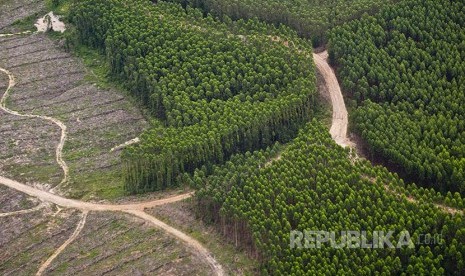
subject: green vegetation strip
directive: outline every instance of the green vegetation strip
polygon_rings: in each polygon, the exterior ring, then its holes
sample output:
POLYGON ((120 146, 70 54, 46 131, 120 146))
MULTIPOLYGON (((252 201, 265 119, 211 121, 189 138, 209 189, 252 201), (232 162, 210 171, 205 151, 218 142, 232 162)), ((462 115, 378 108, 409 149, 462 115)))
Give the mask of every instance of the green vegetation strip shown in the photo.
MULTIPOLYGON (((367 160, 353 161, 350 153, 336 144, 322 125, 314 121, 300 131, 300 135, 287 146, 279 159, 275 158, 279 147, 243 155, 237 155, 224 165, 215 167, 212 174, 208 176, 199 169, 190 180, 200 189, 197 195, 199 212, 206 221, 216 223, 219 229, 232 243, 246 248, 261 261, 263 275, 343 275, 368 275, 378 273, 387 275, 416 274, 452 275, 464 269, 463 262, 465 223, 463 213, 450 212, 435 203, 449 201, 431 190, 410 186, 406 188, 403 181, 382 167, 373 167, 367 160), (346 246, 337 249, 328 241, 322 243, 320 248, 305 247, 305 240, 301 240, 302 248, 292 246, 292 231, 300 231, 334 231, 337 244, 344 243, 341 231, 365 231, 367 235, 366 244, 373 243, 374 231, 394 231, 390 239, 396 247, 405 230, 409 233, 411 244, 391 249, 387 245, 377 248, 364 248, 359 242, 353 249, 346 246), (415 200, 402 196, 408 190, 415 200), (428 242, 425 237, 431 238, 428 242)), ((307 243, 316 243, 308 236, 307 243)), ((460 204, 464 201, 458 197, 460 204)))
POLYGON ((465 27, 465 9, 462 1, 428 0, 408 0, 400 3, 394 7, 387 8, 374 17, 365 17, 332 30, 330 40, 330 58, 340 66, 339 74, 342 81, 343 89, 354 97, 359 105, 355 115, 357 129, 368 143, 372 153, 398 165, 400 173, 406 178, 443 192, 460 192, 463 196, 465 192, 465 109, 463 105, 465 101, 465 27))
POLYGON ((123 158, 126 189, 133 193, 157 190, 179 184, 179 173, 190 172, 199 167, 224 162, 231 154, 266 147, 276 141, 287 141, 293 137, 299 127, 312 116, 316 100, 315 71, 311 56, 298 52, 296 47, 305 48, 310 52, 309 43, 298 38, 296 33, 286 28, 277 29, 256 21, 246 21, 222 23, 209 16, 204 18, 200 10, 194 9, 185 10, 179 5, 161 2, 155 5, 145 0, 87 1, 78 2, 72 9, 70 20, 76 25, 79 42, 97 48, 106 55, 113 76, 123 80, 134 95, 158 117, 164 121, 164 127, 155 127, 140 136, 141 142, 125 150, 123 158), (292 47, 288 48, 283 43, 273 42, 271 37, 277 35, 284 41, 292 41, 292 47))

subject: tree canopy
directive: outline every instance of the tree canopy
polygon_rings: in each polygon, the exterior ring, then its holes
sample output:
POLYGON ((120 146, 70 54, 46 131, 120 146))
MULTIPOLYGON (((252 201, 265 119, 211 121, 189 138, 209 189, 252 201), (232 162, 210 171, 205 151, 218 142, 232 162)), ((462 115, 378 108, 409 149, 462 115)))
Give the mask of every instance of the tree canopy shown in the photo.
POLYGON ((448 191, 465 193, 465 92, 465 24, 465 9, 462 1, 409 0, 384 9, 374 17, 368 16, 334 29, 330 36, 330 58, 340 66, 339 74, 345 91, 356 99, 359 105, 355 114, 356 125, 363 138, 368 142, 372 152, 398 165, 403 176, 429 187, 433 187, 442 192, 448 191))
POLYGON ((295 32, 283 27, 278 29, 255 20, 219 22, 210 16, 204 17, 198 9, 183 9, 177 4, 163 2, 155 5, 145 0, 122 1, 85 0, 74 5, 71 19, 77 27, 80 42, 101 50, 106 55, 113 75, 123 80, 134 95, 165 123, 163 127, 154 127, 141 136, 141 143, 126 150, 123 156, 127 191, 142 192, 160 189, 176 184, 179 173, 207 165, 224 162, 232 153, 263 148, 276 141, 287 141, 311 115, 316 96, 315 81, 315 71, 310 51, 310 43, 298 38, 295 32), (290 47, 271 39, 278 36, 284 41, 292 40, 290 47), (298 51, 297 47, 308 51, 298 51))

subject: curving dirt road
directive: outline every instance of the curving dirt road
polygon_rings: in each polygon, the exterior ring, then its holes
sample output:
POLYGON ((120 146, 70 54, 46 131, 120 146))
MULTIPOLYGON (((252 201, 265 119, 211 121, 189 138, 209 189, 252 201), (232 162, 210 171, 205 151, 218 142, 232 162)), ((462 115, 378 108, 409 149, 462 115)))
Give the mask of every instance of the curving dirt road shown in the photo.
MULTIPOLYGON (((182 200, 191 197, 193 193, 187 193, 163 199, 131 204, 99 204, 86 202, 65 198, 55 194, 32 187, 4 177, 0 176, 0 183, 11 188, 42 200, 43 201, 50 202, 63 207, 79 209, 83 211, 83 217, 71 237, 61 246, 54 253, 40 268, 36 275, 41 275, 52 261, 77 237, 84 226, 86 219, 87 212, 92 211, 122 211, 133 215, 143 219, 162 229, 177 238, 183 241, 206 260, 217 275, 224 275, 225 273, 222 267, 205 247, 196 240, 150 215, 144 212, 144 208, 149 208, 182 200)), ((337 144, 345 147, 350 145, 347 135, 348 119, 348 114, 339 84, 334 72, 327 62, 327 51, 317 54, 313 54, 314 61, 317 67, 324 79, 330 94, 333 111, 332 116, 332 125, 330 130, 330 134, 337 144)), ((64 177, 61 184, 68 180, 68 168, 62 157, 63 146, 66 139, 66 127, 60 120, 46 116, 26 114, 21 114, 15 111, 8 109, 5 105, 6 100, 11 89, 15 84, 14 76, 6 69, 0 68, 0 71, 9 76, 9 86, 0 101, 0 108, 10 114, 23 117, 35 118, 39 118, 53 122, 61 128, 61 138, 56 150, 56 158, 57 162, 62 168, 64 173, 64 177)), ((437 206, 442 209, 446 208, 448 212, 458 212, 457 210, 443 206, 437 206)), ((32 212, 35 208, 12 213, 18 214, 32 212)), ((8 33, 0 36, 10 36, 8 33)))
MULTIPOLYGON (((51 117, 31 114, 22 114, 16 111, 14 111, 6 107, 6 101, 12 88, 15 86, 16 82, 13 74, 4 68, 0 68, 0 71, 8 75, 9 79, 9 84, 5 92, 0 100, 0 108, 7 113, 13 115, 21 117, 33 118, 37 118, 49 121, 59 126, 61 130, 61 137, 56 149, 56 160, 58 164, 59 164, 63 171, 63 178, 58 186, 64 184, 68 181, 69 175, 69 169, 66 163, 63 159, 62 155, 64 144, 66 140, 67 136, 67 130, 66 125, 59 120, 51 117)), ((50 191, 53 192, 53 189, 50 191)))
MULTIPOLYGON (((348 119, 348 114, 339 84, 333 69, 329 65, 327 62, 328 54, 326 50, 318 54, 313 53, 314 62, 324 79, 328 90, 330 94, 331 102, 333 111, 332 116, 332 124, 330 130, 330 134, 337 144, 344 147, 352 147, 353 145, 347 137, 348 119)), ((445 213, 454 214, 463 214, 463 211, 440 204, 433 204, 438 208, 445 213)), ((408 201, 412 203, 418 204, 418 201, 412 197, 403 195, 406 199, 408 201)), ((401 196, 403 196, 389 189, 387 185, 384 186, 387 192, 401 196)), ((374 184, 374 180, 371 180, 374 184)))
MULTIPOLYGON (((11 188, 37 198, 43 201, 53 203, 62 207, 79 209, 84 212, 83 218, 76 229, 72 236, 61 246, 54 253, 39 269, 36 275, 42 275, 48 266, 79 234, 85 223, 86 215, 88 211, 122 211, 137 216, 154 225, 164 230, 173 236, 181 240, 193 249, 194 253, 199 254, 208 262, 215 274, 220 275, 225 275, 223 268, 216 260, 209 251, 196 240, 192 238, 180 231, 166 224, 152 216, 144 212, 144 209, 175 202, 191 197, 193 193, 187 193, 163 199, 131 204, 124 204, 120 205, 114 204, 99 204, 91 203, 70 199, 20 183, 11 179, 0 176, 0 183, 11 188)), ((5 92, 0 101, 0 108, 6 112, 16 116, 32 118, 39 118, 53 122, 61 128, 61 138, 56 150, 56 159, 58 163, 62 168, 64 172, 64 178, 60 184, 65 183, 68 179, 68 168, 62 157, 63 146, 66 139, 66 126, 60 121, 52 117, 29 114, 23 114, 9 109, 5 106, 8 95, 15 83, 15 79, 12 73, 1 67, 0 71, 8 75, 9 79, 9 84, 5 92)), ((20 214, 30 212, 32 210, 26 210, 15 213, 20 214)))
POLYGON ((100 204, 81 201, 67 198, 26 185, 11 179, 0 176, 0 183, 8 187, 44 201, 53 203, 62 207, 77 209, 85 211, 116 211, 137 210, 142 211, 147 208, 152 208, 160 205, 172 203, 186 199, 192 196, 193 192, 178 195, 166 198, 131 204, 100 204))
POLYGON ((337 79, 333 70, 327 62, 328 54, 326 50, 318 54, 313 53, 313 58, 316 65, 323 77, 330 95, 332 107, 332 124, 330 129, 330 133, 332 137, 336 143, 344 147, 349 146, 349 142, 347 137, 348 119, 348 113, 345 105, 343 96, 337 79))
POLYGON ((188 244, 195 249, 195 252, 202 256, 210 265, 213 271, 215 271, 217 275, 226 275, 222 267, 205 247, 196 240, 182 232, 170 226, 150 215, 142 211, 138 210, 127 210, 126 213, 132 214, 138 217, 150 222, 159 228, 163 229, 168 233, 182 240, 188 244))

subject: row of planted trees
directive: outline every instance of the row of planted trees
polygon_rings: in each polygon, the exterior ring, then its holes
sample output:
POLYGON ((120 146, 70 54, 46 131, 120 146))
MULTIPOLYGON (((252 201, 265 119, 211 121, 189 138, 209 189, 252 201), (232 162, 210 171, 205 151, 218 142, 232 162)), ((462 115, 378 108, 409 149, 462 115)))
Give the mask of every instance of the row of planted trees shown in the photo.
MULTIPOLYGON (((212 174, 208 175, 202 170, 197 170, 193 176, 186 176, 193 186, 198 187, 197 202, 199 213, 205 221, 214 223, 230 242, 246 249, 261 261, 263 274, 279 275, 292 273, 299 274, 372 274, 376 272, 390 274, 414 273, 455 274, 465 268, 464 259, 465 222, 461 214, 451 214, 434 205, 454 202, 462 206, 463 200, 459 194, 443 196, 431 190, 419 189, 413 185, 406 186, 401 179, 381 167, 373 167, 368 161, 357 161, 353 165, 349 158, 349 153, 335 144, 323 126, 314 121, 300 131, 299 136, 284 148, 279 145, 260 151, 235 156, 223 166, 214 166, 212 174), (395 231, 391 241, 396 245, 403 231, 408 231, 413 246, 394 249, 338 249, 331 247, 329 242, 323 243, 321 248, 290 248, 290 234, 292 230, 335 231, 338 236, 340 231, 363 231, 367 233, 368 243, 373 240, 372 231, 395 231), (422 238, 426 235, 437 238, 437 243, 426 244, 422 238), (416 197, 417 201, 407 200, 406 194, 416 197), (280 158, 275 158, 281 149, 280 158)), ((339 243, 343 238, 336 236, 339 243)))
POLYGON ((465 27, 463 1, 433 1, 405 0, 395 6, 384 9, 374 17, 368 17, 348 23, 333 30, 330 37, 330 55, 332 60, 341 66, 339 72, 344 90, 353 95, 359 106, 354 116, 357 127, 373 153, 397 165, 401 174, 406 177, 428 187, 432 187, 442 192, 448 191, 465 193, 465 109, 463 105, 465 98, 465 35, 463 31, 465 27))
POLYGON ((311 115, 316 98, 314 68, 312 60, 308 53, 297 51, 296 47, 309 50, 308 43, 298 38, 295 33, 286 28, 275 29, 258 21, 221 22, 209 17, 204 18, 199 10, 191 9, 184 10, 179 5, 168 3, 153 5, 149 1, 141 0, 124 1, 120 0, 104 1, 88 1, 77 2, 73 9, 71 19, 77 28, 80 42, 99 49, 107 56, 112 75, 121 79, 138 99, 164 122, 164 127, 153 128, 141 136, 141 143, 124 151, 123 158, 126 189, 132 193, 150 191, 176 185, 179 174, 206 165, 208 169, 212 164, 224 162, 231 154, 266 147, 276 141, 288 141, 311 115), (293 40, 290 47, 272 41, 272 32, 282 40, 293 40))
POLYGON ((199 8, 207 13, 211 13, 216 16, 231 18, 234 20, 245 19, 258 18, 263 21, 273 24, 277 26, 281 24, 288 26, 296 30, 299 35, 306 38, 311 38, 316 46, 325 42, 326 36, 326 31, 332 27, 352 19, 360 17, 364 12, 373 13, 380 8, 388 4, 397 2, 398 0, 381 1, 377 0, 331 0, 327 1, 315 0, 252 0, 224 1, 226 0, 167 0, 173 2, 180 3, 185 7, 191 6, 199 8))

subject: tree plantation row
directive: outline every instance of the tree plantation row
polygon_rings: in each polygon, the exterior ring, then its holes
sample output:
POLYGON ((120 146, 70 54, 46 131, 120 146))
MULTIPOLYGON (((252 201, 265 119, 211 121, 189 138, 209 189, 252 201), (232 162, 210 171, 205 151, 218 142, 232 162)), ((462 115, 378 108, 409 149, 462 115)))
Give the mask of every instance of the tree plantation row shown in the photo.
POLYGON ((217 0, 168 0, 168 1, 180 3, 185 7, 190 5, 191 6, 200 8, 206 12, 221 17, 232 18, 232 20, 257 18, 266 22, 274 24, 277 26, 281 24, 292 27, 301 36, 307 38, 311 38, 316 46, 325 41, 325 34, 328 29, 334 26, 355 18, 359 17, 366 12, 373 13, 385 5, 399 1, 395 0, 382 1, 380 0, 331 0, 327 1, 321 0, 240 0, 233 1, 217 0))
POLYGON ((465 248, 465 222, 462 215, 452 215, 434 206, 433 202, 454 202, 462 207, 464 202, 459 195, 443 197, 432 190, 419 189, 414 186, 406 187, 403 181, 382 167, 373 167, 365 160, 352 163, 350 153, 333 142, 326 129, 315 120, 303 128, 297 138, 288 144, 278 159, 278 152, 284 148, 278 144, 266 150, 233 156, 224 166, 215 166, 212 175, 198 169, 192 177, 186 175, 186 179, 200 189, 197 193, 199 214, 207 221, 216 223, 219 230, 232 242, 247 249, 262 262, 262 274, 277 275, 291 274, 298 275, 369 275, 378 272, 385 275, 402 274, 443 274, 454 275, 465 269, 463 255, 465 248), (368 249, 332 248, 329 243, 315 249, 290 247, 290 233, 294 230, 322 230, 327 231, 360 230, 370 233, 376 230, 394 231, 393 240, 397 241, 401 232, 407 230, 412 239, 412 247, 368 249), (421 237, 426 234, 442 238, 437 244, 421 244, 421 237), (415 204, 401 195, 407 191, 419 199, 415 204))
POLYGON ((346 1, 262 1, 176 0, 154 4, 148 0, 83 0, 74 2, 70 17, 79 43, 95 48, 107 59, 112 77, 124 83, 128 89, 159 121, 140 136, 140 143, 125 148, 122 154, 126 190, 130 193, 153 191, 184 183, 196 188, 196 208, 203 220, 214 225, 232 243, 245 249, 259 261, 263 275, 405 275, 409 274, 460 275, 465 269, 465 198, 465 112, 461 105, 465 98, 465 32, 465 7, 459 0, 404 0, 386 7, 383 1, 350 0, 346 1), (329 53, 346 93, 355 100, 355 128, 368 143, 371 153, 403 168, 401 174, 425 187, 405 183, 399 176, 356 156, 351 150, 337 146, 324 126, 313 118, 318 105, 311 42, 297 36, 307 33, 321 38, 326 30, 366 11, 374 11, 383 6, 380 13, 343 24, 329 31, 329 53), (308 231, 363 231, 371 241, 376 231, 393 232, 392 241, 400 240, 406 232, 411 239, 406 246, 395 248, 336 248, 328 242, 317 248, 292 248, 291 233, 308 231), (274 23, 283 23, 293 27, 267 25, 251 18, 256 17, 274 23), (436 238, 428 243, 423 237, 436 238))
POLYGON ((465 99, 465 24, 465 6, 462 1, 430 0, 409 0, 384 9, 374 17, 366 17, 348 23, 333 30, 330 36, 330 58, 340 66, 339 72, 344 90, 351 93, 359 104, 358 108, 354 115, 357 128, 368 143, 372 152, 400 166, 402 175, 417 182, 444 192, 448 191, 465 193, 465 110, 463 106, 465 99))
POLYGON ((75 24, 80 42, 98 49, 106 55, 113 75, 125 82, 132 93, 158 117, 163 120, 165 126, 152 128, 141 136, 141 143, 126 150, 123 156, 127 191, 135 193, 161 189, 175 184, 180 173, 226 160, 232 153, 249 151, 265 147, 276 141, 286 142, 311 115, 316 96, 315 85, 315 71, 311 55, 297 52, 295 47, 311 49, 309 43, 298 38, 296 33, 282 27, 278 30, 257 21, 220 22, 208 17, 204 18, 198 9, 183 9, 179 4, 161 3, 154 5, 148 0, 121 1, 86 0, 80 1, 73 7, 71 21, 75 24), (289 48, 279 42, 273 42, 273 35, 278 35, 280 39, 293 41, 289 48))

